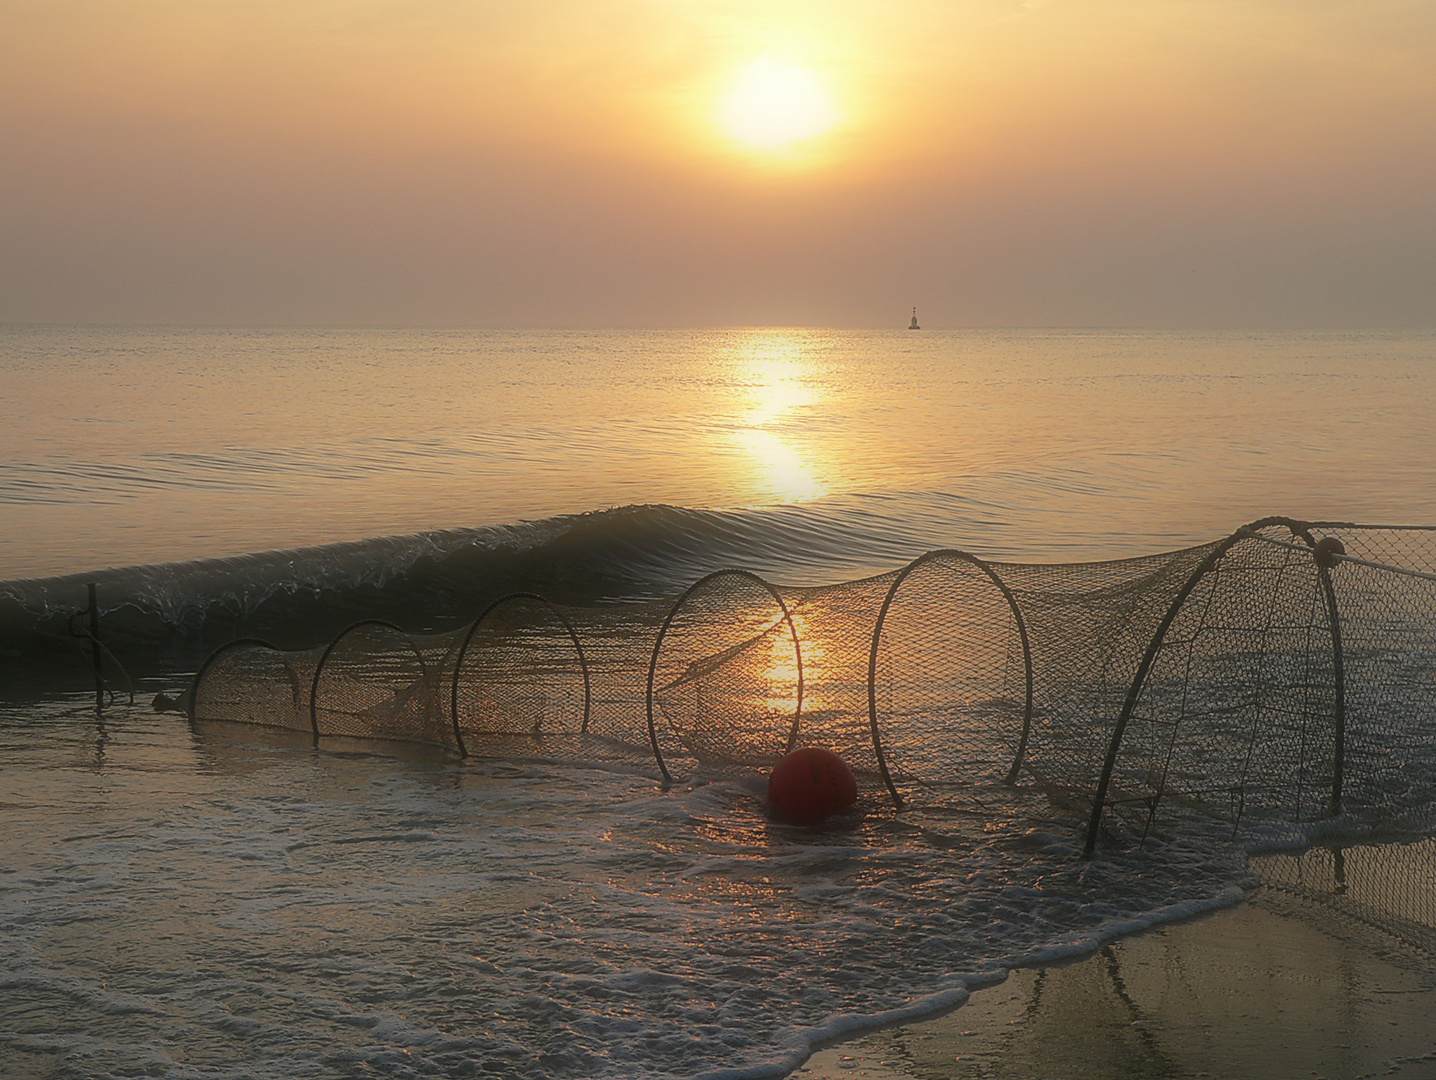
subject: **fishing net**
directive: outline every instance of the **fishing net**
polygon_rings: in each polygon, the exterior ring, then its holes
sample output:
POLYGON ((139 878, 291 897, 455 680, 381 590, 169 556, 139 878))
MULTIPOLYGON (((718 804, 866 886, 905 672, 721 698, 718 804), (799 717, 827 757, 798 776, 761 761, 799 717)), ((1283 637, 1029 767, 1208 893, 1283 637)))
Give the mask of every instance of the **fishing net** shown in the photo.
POLYGON ((767 770, 788 751, 808 744, 834 749, 850 764, 868 801, 962 804, 1001 784, 1028 785, 1089 816, 1086 851, 1105 833, 1146 835, 1165 821, 1193 814, 1237 833, 1280 837, 1282 829, 1337 818, 1378 828, 1428 803, 1436 786, 1436 529, 1266 520, 1210 544, 1142 558, 1075 564, 1001 564, 961 551, 935 551, 888 575, 815 588, 779 587, 743 569, 718 571, 671 599, 643 604, 561 608, 532 593, 500 597, 472 623, 447 633, 416 635, 377 620, 358 623, 321 648, 288 652, 248 639, 218 649, 197 673, 189 697, 190 716, 307 732, 312 738, 392 739, 434 744, 467 756, 538 756, 645 763, 667 779, 767 770))
POLYGON ((1270 906, 1293 909, 1339 937, 1367 944, 1388 958, 1406 960, 1424 972, 1436 972, 1436 840, 1428 839, 1344 847, 1316 847, 1297 855, 1271 855, 1254 860, 1253 868, 1261 878, 1270 906))
POLYGON ((771 766, 793 747, 801 719, 802 659, 797 629, 780 594, 756 575, 741 571, 722 571, 698 581, 673 607, 662 628, 662 646, 652 658, 648 696, 654 744, 667 769, 693 764, 762 768, 771 766))

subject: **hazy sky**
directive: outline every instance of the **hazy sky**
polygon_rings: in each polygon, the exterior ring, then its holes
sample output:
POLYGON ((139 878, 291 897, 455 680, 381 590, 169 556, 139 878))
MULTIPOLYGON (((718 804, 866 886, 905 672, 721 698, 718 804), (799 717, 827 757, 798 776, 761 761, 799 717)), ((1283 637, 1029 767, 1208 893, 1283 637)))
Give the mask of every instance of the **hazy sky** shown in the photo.
POLYGON ((534 325, 901 324, 914 303, 928 326, 1105 325, 1220 327, 1436 327, 1436 3, 1389 0, 887 0, 501 0, 0 0, 0 321, 534 325), (733 112, 765 109, 794 119, 801 138, 782 146, 733 112), (779 72, 778 90, 752 89, 763 70, 779 72))

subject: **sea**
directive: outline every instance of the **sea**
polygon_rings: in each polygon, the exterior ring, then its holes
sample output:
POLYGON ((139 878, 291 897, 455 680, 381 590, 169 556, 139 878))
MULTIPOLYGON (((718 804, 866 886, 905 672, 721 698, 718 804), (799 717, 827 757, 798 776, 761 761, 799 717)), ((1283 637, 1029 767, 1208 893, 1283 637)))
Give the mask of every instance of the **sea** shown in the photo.
POLYGON ((740 567, 783 585, 817 587, 882 574, 938 547, 1010 562, 1077 563, 1147 555, 1216 540, 1266 515, 1383 524, 1436 525, 1436 334, 1409 332, 942 331, 733 328, 678 330, 525 330, 5 326, 0 331, 0 1067, 4 1076, 753 1078, 782 1076, 827 1042, 957 1006, 1016 967, 1084 955, 1117 936, 1239 902, 1256 886, 1251 849, 1211 831, 1163 833, 1080 860, 1081 820, 1021 786, 982 815, 895 809, 870 800, 815 827, 774 819, 757 772, 664 785, 644 766, 586 760, 459 758, 436 747, 294 742, 245 725, 193 725, 149 702, 182 691, 214 647, 256 635, 291 650, 318 647, 355 619, 384 618, 416 634, 452 630, 513 590, 618 613, 675 596, 707 572, 740 567), (114 677, 99 711, 82 636, 91 589, 114 677))

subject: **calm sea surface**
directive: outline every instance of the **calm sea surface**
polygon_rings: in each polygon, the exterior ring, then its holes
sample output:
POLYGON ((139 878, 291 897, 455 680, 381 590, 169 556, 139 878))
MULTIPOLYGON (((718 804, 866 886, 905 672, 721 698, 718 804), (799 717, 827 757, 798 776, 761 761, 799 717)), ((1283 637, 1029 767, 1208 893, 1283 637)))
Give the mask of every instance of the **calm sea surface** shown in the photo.
POLYGON ((1076 558, 1124 555, 1210 539, 1262 514, 1425 523, 1436 519, 1436 339, 1430 334, 1196 334, 1128 332, 920 332, 741 329, 650 332, 144 329, 0 327, 0 580, 538 519, 636 503, 731 509, 785 504, 870 520, 912 549, 953 544, 995 557, 1076 558))

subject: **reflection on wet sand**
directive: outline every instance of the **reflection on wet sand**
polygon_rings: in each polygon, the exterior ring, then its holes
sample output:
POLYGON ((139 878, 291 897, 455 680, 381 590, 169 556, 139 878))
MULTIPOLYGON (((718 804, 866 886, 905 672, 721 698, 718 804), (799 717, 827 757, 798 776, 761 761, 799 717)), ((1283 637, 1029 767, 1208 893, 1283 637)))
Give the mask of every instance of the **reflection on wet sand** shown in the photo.
POLYGON ((1293 909, 1336 936, 1372 947, 1377 953, 1394 957, 1409 956, 1436 969, 1436 839, 1429 838, 1412 842, 1311 849, 1300 855, 1270 855, 1254 861, 1266 889, 1269 906, 1293 909))
POLYGON ((1003 985, 976 992, 965 1006, 938 1019, 887 1030, 820 1052, 793 1075, 802 1080, 956 1080, 1079 1077, 1089 1080, 1163 1080, 1211 1076, 1227 1080, 1384 1075, 1436 1077, 1436 896, 1429 883, 1436 864, 1436 840, 1389 844, 1253 860, 1264 886, 1252 904, 1107 945, 1095 955, 1072 964, 1014 971, 1003 985))

